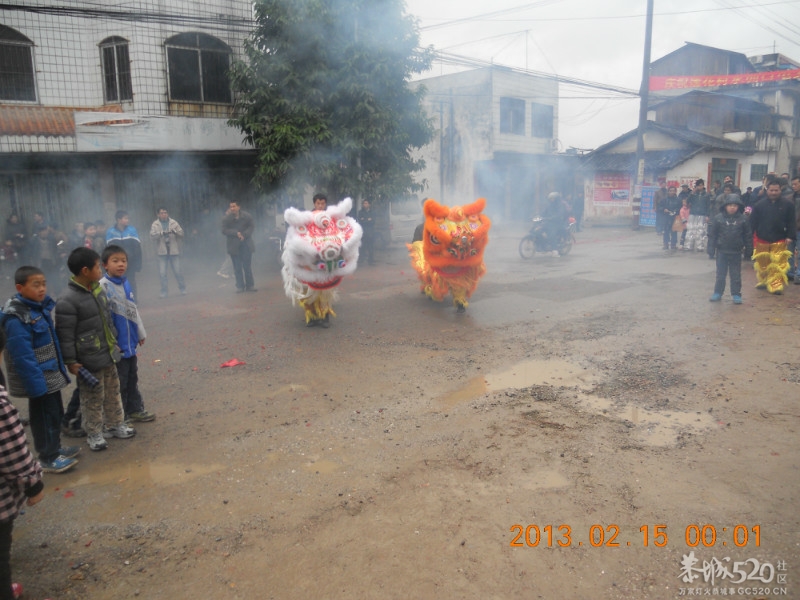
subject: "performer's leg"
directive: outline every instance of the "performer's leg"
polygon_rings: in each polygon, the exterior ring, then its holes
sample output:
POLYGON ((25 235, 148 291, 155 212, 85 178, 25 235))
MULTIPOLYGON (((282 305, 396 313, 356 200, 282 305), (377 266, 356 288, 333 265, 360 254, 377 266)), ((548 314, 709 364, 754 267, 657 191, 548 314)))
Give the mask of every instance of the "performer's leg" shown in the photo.
POLYGON ((754 245, 754 252, 753 256, 754 260, 754 267, 756 274, 757 280, 756 289, 766 289, 768 276, 767 271, 771 261, 769 250, 769 244, 756 241, 754 245))
POLYGON ((788 283, 787 273, 789 268, 789 264, 788 259, 790 255, 788 250, 786 241, 775 243, 769 245, 769 255, 770 262, 767 268, 767 276, 766 287, 769 292, 775 294, 782 294, 788 283))

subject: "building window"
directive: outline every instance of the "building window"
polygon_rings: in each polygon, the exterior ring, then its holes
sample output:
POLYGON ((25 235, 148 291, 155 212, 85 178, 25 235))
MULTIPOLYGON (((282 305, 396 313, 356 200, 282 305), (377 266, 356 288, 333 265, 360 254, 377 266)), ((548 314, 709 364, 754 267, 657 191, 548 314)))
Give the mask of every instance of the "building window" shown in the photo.
POLYGON ((13 101, 36 101, 36 96, 33 60, 33 42, 15 30, 0 24, 0 100, 13 101))
POLYGON ((552 105, 541 104, 537 103, 532 103, 532 137, 552 139, 553 135, 554 110, 552 105))
POLYGON ((750 173, 750 181, 762 181, 767 174, 768 170, 768 164, 751 164, 750 173))
POLYGON ((101 58, 103 70, 105 99, 106 103, 128 101, 133 100, 129 53, 127 40, 119 37, 110 37, 100 43, 101 58))
POLYGON ((521 99, 505 97, 500 97, 500 133, 508 133, 516 135, 525 135, 525 101, 521 99))
POLYGON ((231 104, 230 84, 228 75, 230 63, 231 49, 223 42, 211 36, 200 33, 187 33, 171 37, 166 43, 168 68, 169 94, 171 100, 194 102, 231 104))

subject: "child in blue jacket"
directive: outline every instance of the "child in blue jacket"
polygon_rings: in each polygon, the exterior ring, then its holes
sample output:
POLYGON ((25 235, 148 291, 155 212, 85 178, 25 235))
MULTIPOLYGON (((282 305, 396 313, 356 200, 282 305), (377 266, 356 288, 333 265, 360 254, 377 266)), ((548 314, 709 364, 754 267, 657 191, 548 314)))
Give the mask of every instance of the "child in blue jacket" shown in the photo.
POLYGON ((51 313, 56 303, 47 295, 46 279, 41 269, 30 266, 22 266, 15 271, 15 286, 18 293, 7 301, 0 317, 7 339, 7 350, 5 356, 11 396, 29 397, 29 416, 34 445, 44 472, 62 473, 75 466, 80 447, 61 447, 60 426, 64 411, 60 390, 67 386, 70 380, 61 353, 51 313))
POLYGON ((126 277, 128 265, 127 253, 121 246, 109 245, 103 251, 101 259, 106 275, 101 279, 100 283, 107 297, 117 335, 117 344, 123 356, 116 364, 120 382, 120 392, 126 420, 136 422, 147 422, 155 419, 155 414, 145 410, 142 397, 138 387, 138 370, 137 347, 145 343, 146 333, 129 282, 126 277))

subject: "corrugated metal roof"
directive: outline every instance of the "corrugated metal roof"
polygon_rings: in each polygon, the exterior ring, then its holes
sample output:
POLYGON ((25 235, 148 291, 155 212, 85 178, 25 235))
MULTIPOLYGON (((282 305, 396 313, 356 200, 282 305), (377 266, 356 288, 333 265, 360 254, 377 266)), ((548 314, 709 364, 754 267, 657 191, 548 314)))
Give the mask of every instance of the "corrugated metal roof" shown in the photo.
MULTIPOLYGON (((682 143, 685 147, 658 151, 646 151, 645 156, 646 164, 648 169, 670 169, 687 160, 699 152, 705 150, 724 150, 736 152, 751 153, 755 150, 751 141, 741 143, 716 137, 690 130, 671 127, 648 121, 647 126, 647 131, 659 132, 671 137, 682 143)), ((598 170, 636 170, 635 153, 614 153, 613 148, 622 142, 636 135, 638 130, 632 130, 600 147, 585 157, 582 166, 598 170)))
POLYGON ((119 113, 123 112, 120 105, 108 105, 100 107, 53 107, 22 105, 0 105, 0 136, 40 136, 51 137, 64 136, 75 137, 75 125, 73 113, 89 111, 119 113))

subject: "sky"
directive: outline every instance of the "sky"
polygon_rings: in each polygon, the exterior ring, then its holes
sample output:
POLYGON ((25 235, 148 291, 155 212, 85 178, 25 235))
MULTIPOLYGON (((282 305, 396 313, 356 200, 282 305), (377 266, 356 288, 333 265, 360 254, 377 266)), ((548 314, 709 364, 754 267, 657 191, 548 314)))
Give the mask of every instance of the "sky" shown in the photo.
MULTIPOLYGON (((470 59, 632 90, 639 90, 642 77, 647 0, 493 0, 406 0, 406 12, 418 19, 422 46, 433 46, 436 50, 470 59)), ((653 61, 691 42, 743 53, 748 56, 777 52, 800 62, 800 0, 655 0, 651 57, 653 61)), ((559 150, 595 148, 636 127, 638 121, 639 99, 583 86, 560 84, 559 89, 559 150)), ((437 60, 428 77, 466 69, 437 60)))

